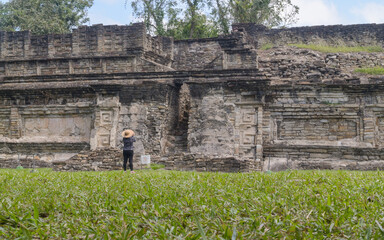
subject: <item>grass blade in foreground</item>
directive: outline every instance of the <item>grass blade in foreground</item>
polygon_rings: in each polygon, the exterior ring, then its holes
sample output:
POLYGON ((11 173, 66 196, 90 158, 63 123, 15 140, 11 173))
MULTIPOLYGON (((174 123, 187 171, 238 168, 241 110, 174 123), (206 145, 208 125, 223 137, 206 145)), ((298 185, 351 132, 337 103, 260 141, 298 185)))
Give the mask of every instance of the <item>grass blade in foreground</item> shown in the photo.
POLYGON ((27 170, 0 170, 0 239, 9 239, 51 238, 58 239, 128 239, 178 239, 269 239, 275 238, 298 239, 336 239, 383 238, 384 215, 383 172, 311 171, 291 171, 268 174, 258 173, 241 173, 237 174, 160 171, 140 171, 136 174, 122 174, 122 172, 87 172, 65 173, 42 170, 32 173, 27 170))

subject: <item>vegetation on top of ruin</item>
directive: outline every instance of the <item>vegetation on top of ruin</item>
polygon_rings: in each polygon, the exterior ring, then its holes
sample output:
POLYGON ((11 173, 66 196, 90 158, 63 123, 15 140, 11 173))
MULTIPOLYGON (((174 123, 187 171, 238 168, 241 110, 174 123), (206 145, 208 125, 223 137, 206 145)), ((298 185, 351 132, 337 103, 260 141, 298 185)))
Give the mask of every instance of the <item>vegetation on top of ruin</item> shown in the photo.
POLYGON ((267 50, 272 48, 275 46, 271 43, 266 43, 268 44, 264 44, 259 48, 262 50, 267 50))
POLYGON ((371 75, 384 75, 384 68, 382 67, 375 67, 373 68, 359 68, 354 70, 355 72, 360 73, 371 75))
POLYGON ((139 0, 129 1, 125 1, 126 6, 130 6, 139 21, 144 21, 150 34, 165 36, 171 36, 177 39, 185 39, 215 37, 221 34, 226 34, 230 33, 230 27, 232 23, 246 22, 266 25, 269 27, 288 26, 296 21, 299 8, 289 0, 186 0, 177 1, 173 0, 139 0))
MULTIPOLYGON (((363 52, 367 52, 371 53, 384 52, 384 51, 383 47, 379 46, 352 46, 354 47, 342 45, 340 46, 333 46, 321 44, 288 44, 288 46, 293 46, 299 48, 308 49, 320 52, 327 53, 342 53, 363 52)), ((271 43, 265 43, 267 44, 263 44, 260 48, 262 50, 267 50, 272 48, 276 46, 275 45, 271 43)))
MULTIPOLYGON (((183 0, 179 1, 173 0, 137 0, 129 1, 125 0, 125 5, 131 7, 135 16, 138 21, 144 21, 150 34, 165 36, 170 36, 176 39, 187 39, 217 37, 220 34, 229 34, 231 23, 251 23, 262 24, 269 27, 285 27, 297 21, 297 15, 299 10, 298 6, 294 5, 291 0, 183 0)), ((5 3, 0 2, 0 30, 5 31, 20 31, 29 30, 36 35, 56 33, 69 33, 73 28, 90 21, 87 17, 87 11, 93 4, 93 0, 52 1, 48 0, 11 0, 5 3)))
POLYGON ((0 30, 5 31, 21 31, 30 30, 33 34, 37 35, 55 33, 68 33, 75 27, 77 27, 89 21, 87 17, 87 11, 93 4, 93 0, 81 0, 63 1, 41 0, 11 0, 5 3, 0 3, 0 30))
POLYGON ((289 46, 294 46, 300 48, 309 49, 325 53, 341 53, 362 52, 367 52, 371 53, 376 52, 384 52, 384 49, 380 46, 333 46, 317 44, 289 44, 289 46))
POLYGON ((236 173, 208 173, 165 171, 139 171, 135 174, 125 174, 121 171, 97 172, 55 172, 39 169, 34 172, 23 170, 0 170, 0 239, 7 239, 199 239, 382 239, 384 235, 384 220, 381 215, 384 203, 383 192, 384 172, 334 171, 302 171, 236 173))

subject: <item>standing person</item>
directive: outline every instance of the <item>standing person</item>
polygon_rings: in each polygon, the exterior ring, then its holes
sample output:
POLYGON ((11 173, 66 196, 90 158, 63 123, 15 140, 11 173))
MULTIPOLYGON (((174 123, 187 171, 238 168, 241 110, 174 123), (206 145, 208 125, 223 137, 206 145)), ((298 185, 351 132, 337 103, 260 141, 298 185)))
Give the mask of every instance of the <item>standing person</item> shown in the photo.
POLYGON ((123 164, 124 172, 126 172, 127 162, 128 158, 129 160, 129 166, 131 173, 135 173, 133 170, 133 153, 134 155, 133 148, 134 150, 133 142, 137 141, 136 140, 134 136, 135 134, 133 130, 127 129, 128 130, 124 130, 122 134, 123 138, 123 145, 124 143, 123 150, 124 161, 123 164))

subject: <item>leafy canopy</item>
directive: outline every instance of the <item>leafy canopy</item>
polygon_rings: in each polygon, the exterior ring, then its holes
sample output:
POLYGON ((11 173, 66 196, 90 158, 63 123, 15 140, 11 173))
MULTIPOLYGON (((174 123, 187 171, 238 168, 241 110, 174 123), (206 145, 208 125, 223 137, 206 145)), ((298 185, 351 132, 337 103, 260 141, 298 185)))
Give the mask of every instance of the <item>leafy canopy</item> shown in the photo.
POLYGON ((219 34, 225 34, 229 33, 231 23, 251 23, 262 24, 271 27, 284 27, 297 21, 296 16, 300 8, 292 4, 291 0, 178 0, 133 0, 131 1, 125 0, 126 7, 129 2, 134 14, 140 21, 144 21, 150 33, 165 36, 172 36, 177 39, 196 38, 213 37, 219 34))
POLYGON ((87 11, 93 4, 93 0, 69 0, 65 1, 59 0, 12 0, 6 3, 0 3, 0 29, 4 31, 30 30, 34 34, 65 33, 70 32, 72 28, 79 26, 90 20, 87 17, 87 11))
POLYGON ((296 21, 296 16, 300 8, 292 4, 291 0, 230 0, 230 10, 233 17, 234 22, 241 23, 254 23, 261 24, 265 25, 269 27, 284 26, 290 25, 296 21))

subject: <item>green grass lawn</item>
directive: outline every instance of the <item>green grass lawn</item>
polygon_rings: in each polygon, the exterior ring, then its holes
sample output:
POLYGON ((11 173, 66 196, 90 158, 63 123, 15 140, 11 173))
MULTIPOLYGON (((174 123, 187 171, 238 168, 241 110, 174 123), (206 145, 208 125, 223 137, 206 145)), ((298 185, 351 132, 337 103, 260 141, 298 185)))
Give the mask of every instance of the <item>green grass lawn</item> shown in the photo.
POLYGON ((299 48, 310 49, 316 51, 327 53, 340 53, 361 52, 384 52, 384 49, 380 46, 358 46, 354 47, 342 46, 329 46, 325 45, 307 44, 290 44, 290 46, 295 46, 299 48))
POLYGON ((28 170, 0 170, 0 239, 176 239, 352 239, 379 239, 384 237, 384 172, 312 171, 292 171, 273 173, 205 173, 156 170, 139 171, 135 174, 124 174, 120 171, 106 172, 80 172, 72 173, 41 170, 32 173, 28 170))
POLYGON ((382 67, 375 67, 373 68, 361 68, 355 69, 355 72, 362 73, 370 75, 384 75, 384 68, 382 67))

